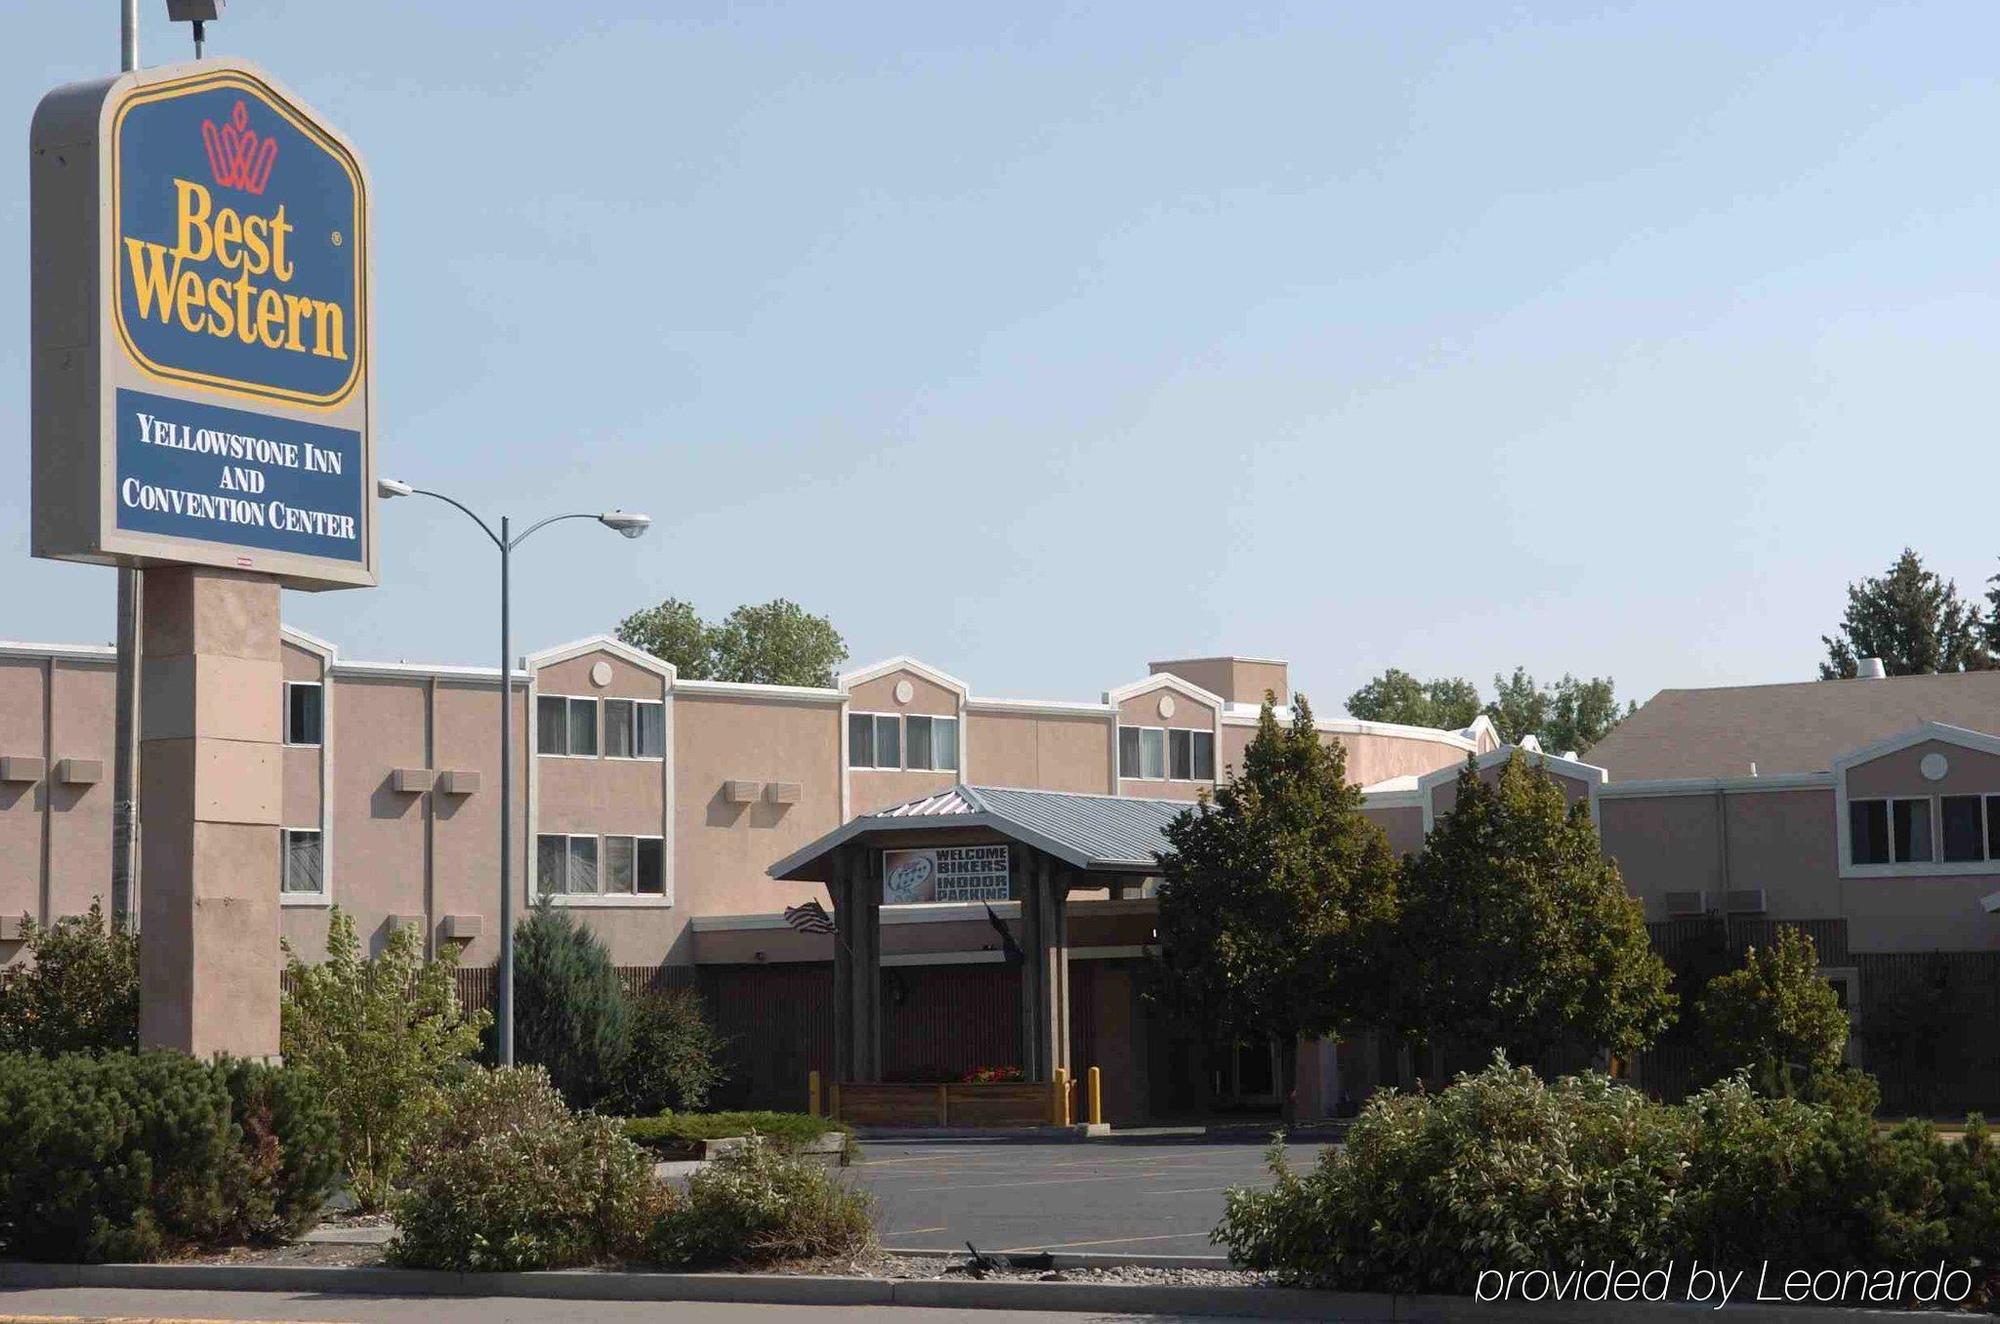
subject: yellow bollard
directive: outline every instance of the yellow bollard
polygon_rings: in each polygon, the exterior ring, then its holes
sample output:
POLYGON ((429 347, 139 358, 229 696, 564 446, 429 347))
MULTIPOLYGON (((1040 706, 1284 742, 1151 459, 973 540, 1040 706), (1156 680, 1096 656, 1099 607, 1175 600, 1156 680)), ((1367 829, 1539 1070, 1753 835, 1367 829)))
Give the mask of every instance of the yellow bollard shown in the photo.
POLYGON ((1101 1069, 1092 1065, 1087 1071, 1088 1120, 1091 1125, 1098 1125, 1103 1123, 1101 1092, 1101 1069))
POLYGON ((817 1070, 809 1071, 808 1086, 808 1111, 810 1116, 817 1117, 821 1116, 821 1105, 822 1099, 820 1074, 817 1070))

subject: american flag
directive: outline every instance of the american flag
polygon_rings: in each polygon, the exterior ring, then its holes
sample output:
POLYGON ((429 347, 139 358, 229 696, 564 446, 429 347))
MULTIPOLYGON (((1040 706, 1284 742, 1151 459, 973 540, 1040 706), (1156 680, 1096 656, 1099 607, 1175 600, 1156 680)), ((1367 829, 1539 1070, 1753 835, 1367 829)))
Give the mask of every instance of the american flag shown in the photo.
POLYGON ((816 899, 800 905, 787 907, 783 913, 787 924, 795 930, 804 934, 834 934, 836 930, 834 919, 816 899))

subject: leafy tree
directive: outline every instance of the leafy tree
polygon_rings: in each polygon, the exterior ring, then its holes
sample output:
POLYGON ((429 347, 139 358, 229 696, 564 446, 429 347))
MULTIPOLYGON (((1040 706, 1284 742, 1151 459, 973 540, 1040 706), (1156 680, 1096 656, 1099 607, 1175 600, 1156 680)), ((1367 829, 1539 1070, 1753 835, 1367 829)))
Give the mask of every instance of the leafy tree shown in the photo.
POLYGON ((617 628, 616 635, 622 642, 642 650, 674 666, 678 678, 694 680, 716 679, 714 643, 708 626, 691 603, 671 596, 659 604, 627 616, 617 628))
POLYGON ((1343 746, 1321 742, 1305 697, 1295 699, 1290 727, 1280 726, 1268 694, 1238 775, 1166 827, 1169 849, 1160 856, 1158 996, 1184 1020, 1207 1031, 1216 1045, 1275 1038, 1282 1052, 1282 1095, 1289 1115, 1296 1078, 1296 1043, 1301 1036, 1326 1036, 1366 1021, 1372 986, 1362 975, 1361 951, 1394 911, 1396 865, 1381 831, 1361 814, 1361 790, 1347 781, 1343 746))
POLYGON ((1806 1084, 1839 1070, 1849 1035, 1849 1023, 1833 989, 1818 973, 1819 962, 1814 941, 1794 925, 1779 928, 1775 944, 1763 949, 1749 948, 1742 968, 1714 978, 1702 998, 1698 1012, 1705 1028, 1713 1074, 1719 1076, 1748 1067, 1754 1086, 1772 1097, 1795 1097, 1806 1084))
POLYGON ((617 1084, 632 1046, 632 1021, 626 997, 605 945, 570 913, 542 901, 516 928, 515 1046, 518 1063, 542 1065, 571 1108, 591 1108, 607 1096, 617 1084))
POLYGON ((463 1061, 478 1049, 480 1032, 492 1019, 483 1011, 464 1016, 456 999, 454 955, 424 961, 415 929, 392 932, 379 958, 363 958, 352 919, 337 906, 331 910, 325 963, 309 966, 286 944, 286 991, 281 1010, 281 1047, 287 1063, 311 1070, 320 1079, 339 1119, 341 1153, 355 1198, 364 1209, 381 1209, 399 1178, 410 1146, 424 1122, 442 1106, 445 1086, 463 1061))
POLYGON ((727 1042, 708 1020, 700 994, 688 988, 647 991, 630 1000, 630 1050, 611 1097, 612 1106, 629 1116, 645 1116, 668 1110, 697 1110, 707 1106, 709 1092, 725 1078, 719 1059, 727 1042))
POLYGON ((63 917, 47 928, 25 919, 23 945, 32 960, 0 984, 0 1052, 22 1052, 49 1056, 77 1052, 98 1054, 138 1048, 139 992, 137 937, 118 924, 107 923, 100 899, 94 898, 87 914, 63 917))
POLYGON ((1430 833, 1422 854, 1404 863, 1396 940, 1383 946, 1377 959, 1390 961, 1377 980, 1391 999, 1393 1024, 1414 1043, 1429 1044, 1448 1036, 1503 1049, 1515 1060, 1534 1060, 1561 1046, 1582 1044, 1629 1054, 1651 1044, 1671 1020, 1674 1004, 1668 968, 1651 949, 1640 903, 1628 893, 1615 863, 1603 856, 1599 836, 1583 803, 1568 809, 1557 783, 1517 754, 1504 765, 1496 785, 1484 781, 1470 759, 1457 780, 1455 804, 1430 833))
POLYGON ((1345 705, 1349 714, 1360 719, 1457 730, 1469 725, 1481 711, 1477 688, 1462 678, 1440 678, 1425 682, 1397 668, 1391 668, 1348 697, 1345 705))
MULTIPOLYGON (((1848 604, 1836 637, 1822 636, 1828 659, 1819 666, 1821 680, 1853 678, 1861 658, 1880 657, 1889 676, 1945 673, 1989 669, 1993 664, 1988 638, 1996 623, 1982 620, 1977 605, 1961 601, 1954 581, 1944 580, 1926 568, 1914 550, 1906 548, 1885 575, 1847 586, 1848 604)), ((2000 596, 1990 595, 2000 610, 2000 596)))
POLYGON ((835 669, 848 655, 843 638, 827 618, 812 614, 787 599, 739 606, 719 623, 705 623, 691 603, 670 597, 657 606, 630 615, 617 627, 620 640, 673 664, 680 678, 826 687, 835 683, 835 669))
POLYGON ((1636 710, 1636 703, 1628 703, 1621 713, 1616 699, 1611 678, 1578 679, 1566 673, 1551 689, 1548 713, 1538 735, 1544 749, 1550 753, 1586 752, 1599 741, 1621 720, 1636 710))
POLYGON ((842 637, 827 618, 808 613, 796 603, 780 598, 764 604, 738 606, 714 631, 718 679, 738 682, 829 687, 835 683, 835 669, 848 655, 842 637))
POLYGON ((1615 696, 1613 679, 1605 677, 1582 680, 1568 673, 1551 685, 1539 685, 1525 669, 1517 667, 1511 677, 1495 676, 1496 698, 1485 709, 1505 743, 1517 744, 1527 735, 1534 735, 1545 751, 1555 754, 1582 753, 1602 739, 1617 722, 1637 709, 1629 702, 1621 712, 1615 696))

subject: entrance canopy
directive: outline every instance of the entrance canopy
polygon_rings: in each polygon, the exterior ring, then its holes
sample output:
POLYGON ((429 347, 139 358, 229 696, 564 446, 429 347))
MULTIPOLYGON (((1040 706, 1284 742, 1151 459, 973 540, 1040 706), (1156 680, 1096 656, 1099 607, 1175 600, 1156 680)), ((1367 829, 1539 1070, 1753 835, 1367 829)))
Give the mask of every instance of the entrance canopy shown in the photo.
POLYGON ((835 907, 835 1078, 843 1082, 873 1082, 881 1079, 884 1006, 880 994, 882 906, 927 901, 1019 901, 1018 931, 1006 930, 1008 958, 1021 966, 1021 1067, 1030 1081, 1050 1081, 1069 1067, 1068 893, 1076 889, 1121 891, 1160 871, 1157 853, 1168 849, 1164 830, 1189 802, 958 785, 947 791, 857 817, 770 867, 774 879, 825 882, 835 907))
POLYGON ((857 817, 769 867, 769 876, 781 880, 832 881, 834 853, 847 844, 894 846, 931 830, 985 829, 1047 854, 1072 869, 1092 873, 1145 876, 1158 873, 1156 853, 1168 848, 1163 829, 1193 802, 960 785, 941 793, 857 817))

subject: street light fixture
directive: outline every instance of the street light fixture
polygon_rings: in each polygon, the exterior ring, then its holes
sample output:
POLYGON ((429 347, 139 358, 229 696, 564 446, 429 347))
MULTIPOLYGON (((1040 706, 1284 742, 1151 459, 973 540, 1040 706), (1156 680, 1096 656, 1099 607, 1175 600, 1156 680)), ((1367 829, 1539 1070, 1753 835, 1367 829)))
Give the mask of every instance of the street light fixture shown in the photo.
POLYGON ((472 519, 500 552, 501 707, 500 838, 500 972, 495 1011, 500 1065, 514 1066, 513 974, 514 970, 513 894, 511 872, 512 691, 511 676, 510 563, 512 550, 527 538, 548 525, 566 520, 593 519, 629 539, 641 537, 652 524, 649 515, 615 509, 597 514, 576 513, 546 517, 514 536, 508 517, 501 517, 497 533, 483 518, 452 497, 382 477, 376 483, 377 496, 386 499, 418 494, 444 501, 472 519))

